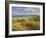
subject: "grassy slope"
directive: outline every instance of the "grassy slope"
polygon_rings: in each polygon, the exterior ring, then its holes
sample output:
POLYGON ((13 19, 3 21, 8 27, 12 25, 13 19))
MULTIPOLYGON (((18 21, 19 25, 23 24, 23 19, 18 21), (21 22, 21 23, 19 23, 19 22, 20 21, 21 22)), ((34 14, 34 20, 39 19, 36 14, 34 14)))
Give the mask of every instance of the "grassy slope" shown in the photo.
POLYGON ((12 30, 14 31, 18 31, 29 30, 39 30, 40 28, 40 16, 33 16, 31 17, 17 18, 12 20, 12 30))

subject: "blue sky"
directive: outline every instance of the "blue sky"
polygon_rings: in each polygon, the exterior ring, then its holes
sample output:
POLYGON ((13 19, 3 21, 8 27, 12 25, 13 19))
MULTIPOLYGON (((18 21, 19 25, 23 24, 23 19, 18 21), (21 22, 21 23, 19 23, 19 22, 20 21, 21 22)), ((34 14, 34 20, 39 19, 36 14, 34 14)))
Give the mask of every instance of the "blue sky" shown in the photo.
POLYGON ((12 7, 12 14, 13 16, 18 15, 40 15, 40 8, 30 7, 12 7))

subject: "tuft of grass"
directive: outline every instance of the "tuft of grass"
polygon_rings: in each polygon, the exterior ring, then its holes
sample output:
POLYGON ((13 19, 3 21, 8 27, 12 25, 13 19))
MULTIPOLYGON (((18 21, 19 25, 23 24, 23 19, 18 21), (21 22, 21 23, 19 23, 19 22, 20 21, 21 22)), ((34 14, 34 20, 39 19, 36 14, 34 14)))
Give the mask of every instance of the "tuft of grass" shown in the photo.
POLYGON ((20 31, 31 30, 40 30, 40 16, 31 16, 31 17, 19 18, 13 17, 16 19, 12 19, 12 30, 15 31, 20 31))

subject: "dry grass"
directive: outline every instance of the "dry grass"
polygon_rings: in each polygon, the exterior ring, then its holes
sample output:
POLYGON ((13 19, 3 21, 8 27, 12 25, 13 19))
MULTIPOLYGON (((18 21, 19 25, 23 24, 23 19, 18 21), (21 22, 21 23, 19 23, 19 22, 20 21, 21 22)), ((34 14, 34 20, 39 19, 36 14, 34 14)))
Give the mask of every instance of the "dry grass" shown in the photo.
POLYGON ((31 16, 33 17, 28 17, 22 18, 18 18, 14 17, 17 19, 12 19, 12 30, 15 31, 20 31, 31 30, 40 30, 40 16, 31 16))

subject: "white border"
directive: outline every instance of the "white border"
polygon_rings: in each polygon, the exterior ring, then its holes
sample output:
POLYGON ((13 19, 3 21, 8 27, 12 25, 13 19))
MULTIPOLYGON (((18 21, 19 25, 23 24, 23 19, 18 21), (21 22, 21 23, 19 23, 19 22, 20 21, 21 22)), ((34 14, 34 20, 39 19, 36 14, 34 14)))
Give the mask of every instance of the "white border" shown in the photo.
POLYGON ((43 9, 42 5, 30 5, 18 4, 9 4, 9 35, 14 35, 25 34, 34 34, 39 33, 43 33, 43 16, 42 18, 43 14, 43 9), (38 8, 39 6, 40 10, 40 30, 36 30, 26 31, 12 31, 12 25, 11 27, 12 23, 12 8, 13 6, 16 7, 14 6, 19 7, 34 7, 38 8))

